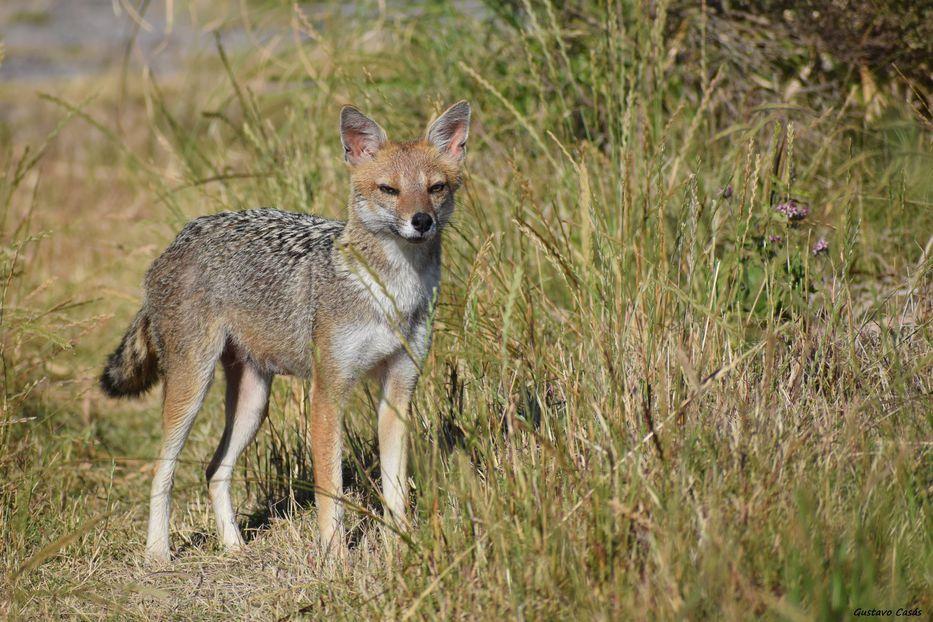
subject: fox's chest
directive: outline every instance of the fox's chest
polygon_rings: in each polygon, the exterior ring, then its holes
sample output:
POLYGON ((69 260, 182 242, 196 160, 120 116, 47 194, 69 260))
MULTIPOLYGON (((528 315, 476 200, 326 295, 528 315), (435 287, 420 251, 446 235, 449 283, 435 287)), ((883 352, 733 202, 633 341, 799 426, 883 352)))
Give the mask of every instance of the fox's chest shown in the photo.
POLYGON ((357 378, 365 374, 394 354, 404 351, 408 345, 412 352, 420 352, 429 339, 429 328, 426 324, 430 307, 439 287, 440 277, 440 261, 417 262, 405 257, 390 245, 386 248, 385 261, 378 272, 363 265, 340 265, 344 285, 348 290, 347 302, 349 313, 337 320, 337 325, 330 337, 334 359, 338 367, 349 378, 357 378))
POLYGON ((405 345, 412 339, 414 331, 410 328, 392 327, 380 322, 345 323, 333 332, 331 340, 331 347, 336 365, 347 378, 359 378, 390 357, 404 349, 405 345))
POLYGON ((412 317, 428 307, 439 285, 440 277, 439 266, 433 266, 421 271, 417 271, 405 265, 389 278, 382 278, 371 272, 361 271, 353 275, 361 303, 372 308, 377 316, 391 322, 400 318, 404 320, 412 317))
POLYGON ((357 316, 347 317, 332 334, 332 345, 336 363, 346 376, 354 378, 362 376, 390 357, 407 349, 416 353, 424 348, 422 342, 426 337, 427 312, 438 287, 439 275, 435 273, 412 274, 408 279, 395 279, 388 283, 383 283, 368 275, 361 278, 360 286, 364 288, 360 301, 361 307, 357 316))

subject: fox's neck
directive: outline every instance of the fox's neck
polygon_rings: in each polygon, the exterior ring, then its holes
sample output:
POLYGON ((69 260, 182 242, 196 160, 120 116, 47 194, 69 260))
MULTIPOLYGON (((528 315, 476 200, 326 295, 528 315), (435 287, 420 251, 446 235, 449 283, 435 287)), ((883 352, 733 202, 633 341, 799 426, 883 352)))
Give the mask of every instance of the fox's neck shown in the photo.
POLYGON ((441 235, 436 235, 433 239, 418 243, 409 242, 392 233, 374 233, 358 220, 351 211, 350 217, 339 239, 339 244, 344 248, 344 252, 351 259, 362 264, 385 278, 392 278, 393 274, 405 268, 420 274, 439 270, 441 255, 441 235))

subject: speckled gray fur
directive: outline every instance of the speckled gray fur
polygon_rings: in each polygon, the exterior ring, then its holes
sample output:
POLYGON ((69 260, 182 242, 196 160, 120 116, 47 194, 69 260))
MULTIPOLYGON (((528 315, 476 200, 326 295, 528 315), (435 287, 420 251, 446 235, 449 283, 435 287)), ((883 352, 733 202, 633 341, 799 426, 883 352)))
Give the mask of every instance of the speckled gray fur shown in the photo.
POLYGON ((145 278, 146 296, 143 307, 117 351, 111 357, 100 380, 104 390, 113 397, 143 393, 158 380, 155 367, 147 363, 146 339, 157 354, 158 369, 165 370, 170 357, 210 357, 212 352, 195 352, 191 348, 214 350, 232 346, 265 373, 309 377, 312 355, 315 312, 324 297, 329 310, 358 318, 371 312, 368 292, 360 290, 340 267, 345 260, 335 246, 346 223, 310 215, 270 209, 258 209, 239 212, 227 212, 196 218, 185 226, 174 241, 152 265, 145 278))

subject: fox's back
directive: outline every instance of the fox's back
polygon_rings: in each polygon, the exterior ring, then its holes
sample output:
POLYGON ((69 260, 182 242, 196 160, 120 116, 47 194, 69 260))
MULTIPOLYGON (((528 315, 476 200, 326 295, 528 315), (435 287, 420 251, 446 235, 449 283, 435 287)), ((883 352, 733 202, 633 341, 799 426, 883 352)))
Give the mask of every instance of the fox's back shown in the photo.
POLYGON ((147 274, 147 288, 166 286, 165 277, 170 274, 177 278, 180 271, 187 272, 189 278, 210 279, 211 283, 216 283, 216 277, 236 276, 238 281, 246 277, 250 283, 239 282, 241 286, 249 285, 263 289, 281 285, 280 280, 290 278, 307 267, 322 267, 328 263, 334 240, 344 228, 345 223, 311 215, 286 212, 274 209, 255 209, 238 212, 225 212, 197 218, 189 222, 165 251, 154 263, 147 274))
MULTIPOLYGON (((155 327, 160 333, 171 333, 179 325, 188 327, 200 323, 221 323, 232 339, 249 342, 256 357, 263 358, 263 343, 308 343, 321 284, 333 280, 334 270, 332 257, 334 242, 343 230, 345 223, 313 216, 270 209, 258 209, 239 212, 227 212, 197 218, 188 223, 161 256, 154 261, 146 276, 147 305, 162 326, 155 327)), ((302 348, 295 348, 295 361, 268 361, 270 368, 290 367, 306 354, 302 348)))

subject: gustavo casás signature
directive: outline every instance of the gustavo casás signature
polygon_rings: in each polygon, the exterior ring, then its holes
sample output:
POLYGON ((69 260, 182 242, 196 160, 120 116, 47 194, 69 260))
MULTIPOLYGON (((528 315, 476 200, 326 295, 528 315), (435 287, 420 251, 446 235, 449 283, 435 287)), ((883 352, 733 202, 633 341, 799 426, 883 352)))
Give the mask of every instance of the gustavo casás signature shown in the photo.
POLYGON ((909 608, 890 609, 857 608, 853 611, 853 615, 857 617, 918 617, 922 615, 922 611, 919 607, 909 608))

